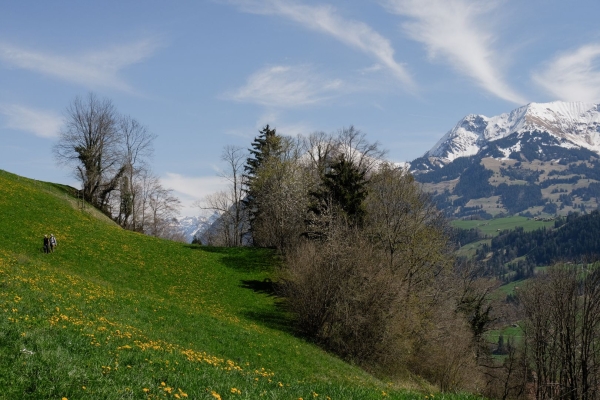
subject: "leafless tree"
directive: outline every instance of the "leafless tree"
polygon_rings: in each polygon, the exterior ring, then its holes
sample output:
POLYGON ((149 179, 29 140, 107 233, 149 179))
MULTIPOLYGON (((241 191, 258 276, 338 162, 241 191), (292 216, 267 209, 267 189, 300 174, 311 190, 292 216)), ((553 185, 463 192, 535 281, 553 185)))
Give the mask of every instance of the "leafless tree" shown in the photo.
POLYGON ((344 128, 338 131, 336 140, 339 152, 344 154, 347 160, 351 160, 359 170, 363 170, 369 173, 381 163, 386 152, 380 148, 378 142, 370 143, 366 138, 366 134, 351 126, 348 128, 344 128))
POLYGON ((177 215, 180 208, 180 200, 172 194, 172 190, 163 188, 160 184, 152 189, 149 195, 148 207, 150 219, 146 225, 147 226, 146 233, 152 236, 167 238, 171 238, 172 234, 173 223, 177 215))
POLYGON ((106 212, 110 193, 118 188, 119 181, 124 172, 119 145, 120 138, 117 122, 118 118, 115 108, 109 99, 99 99, 94 93, 89 93, 85 98, 77 97, 68 107, 66 111, 65 125, 61 131, 59 140, 53 150, 58 163, 73 166, 76 178, 81 182, 84 199, 106 212))
POLYGON ((245 195, 243 169, 247 154, 243 148, 234 146, 226 146, 221 155, 221 160, 226 163, 227 169, 219 175, 228 182, 228 189, 207 196, 196 205, 203 210, 213 210, 220 214, 220 219, 212 226, 210 240, 211 244, 217 244, 227 246, 241 246, 248 243, 246 237, 249 227, 248 214, 242 201, 245 195))
POLYGON ((181 204, 179 199, 173 195, 173 191, 162 186, 159 179, 148 170, 142 169, 139 174, 136 183, 135 190, 138 194, 136 198, 136 207, 138 211, 138 216, 136 224, 136 230, 152 236, 155 236, 167 239, 181 239, 174 221, 178 214, 181 204))
POLYGON ((534 279, 519 295, 525 317, 524 334, 528 349, 528 355, 533 368, 536 399, 560 398, 575 399, 600 399, 600 264, 585 266, 562 265, 553 267, 545 274, 534 279))
POLYGON ((373 172, 368 187, 369 193, 365 201, 367 214, 366 221, 366 228, 375 244, 386 253, 390 268, 401 271, 403 279, 410 288, 419 288, 423 284, 427 284, 441 269, 449 266, 450 255, 445 219, 408 172, 388 164, 382 164, 378 170, 373 172))
POLYGON ((156 136, 148 131, 147 127, 143 126, 136 120, 129 116, 124 116, 119 119, 118 127, 121 138, 121 145, 122 163, 125 168, 120 190, 120 200, 119 213, 116 220, 123 226, 136 231, 136 226, 138 210, 137 205, 138 188, 137 181, 140 179, 141 171, 148 168, 147 163, 153 152, 153 142, 156 136))

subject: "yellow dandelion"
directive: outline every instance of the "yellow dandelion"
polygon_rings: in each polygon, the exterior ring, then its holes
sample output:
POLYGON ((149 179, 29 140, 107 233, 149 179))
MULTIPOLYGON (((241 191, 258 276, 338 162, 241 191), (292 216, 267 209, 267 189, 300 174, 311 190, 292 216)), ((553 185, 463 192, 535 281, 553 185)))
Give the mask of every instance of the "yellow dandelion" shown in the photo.
POLYGON ((147 393, 150 391, 148 390, 150 389, 146 388, 141 389, 143 390, 143 392, 147 393))
POLYGON ((221 396, 217 393, 218 392, 212 391, 211 394, 213 397, 219 400, 221 400, 221 396))

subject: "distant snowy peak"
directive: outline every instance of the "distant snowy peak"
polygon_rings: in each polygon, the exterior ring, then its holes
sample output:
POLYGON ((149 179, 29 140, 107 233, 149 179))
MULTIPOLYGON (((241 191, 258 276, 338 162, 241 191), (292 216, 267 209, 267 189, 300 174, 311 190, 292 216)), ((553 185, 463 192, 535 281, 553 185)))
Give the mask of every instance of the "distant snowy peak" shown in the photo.
POLYGON ((550 103, 532 103, 501 115, 489 118, 481 115, 469 115, 464 118, 451 130, 442 137, 430 151, 426 153, 424 157, 434 157, 438 159, 444 164, 451 162, 456 158, 475 155, 488 143, 495 141, 516 133, 520 134, 534 131, 546 132, 555 137, 567 147, 582 147, 600 154, 600 104, 573 102, 552 102, 550 103))
POLYGON ((192 216, 182 217, 177 219, 177 225, 181 232, 185 235, 187 242, 191 242, 196 234, 200 234, 209 228, 215 220, 217 220, 219 216, 218 213, 214 213, 209 216, 192 216))

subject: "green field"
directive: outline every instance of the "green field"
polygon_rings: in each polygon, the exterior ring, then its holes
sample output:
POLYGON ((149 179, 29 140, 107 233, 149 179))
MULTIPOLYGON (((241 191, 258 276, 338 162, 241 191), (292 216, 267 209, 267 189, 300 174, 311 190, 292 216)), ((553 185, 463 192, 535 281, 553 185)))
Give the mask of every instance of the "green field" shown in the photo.
POLYGON ((451 222, 452 226, 462 229, 467 229, 478 228, 484 235, 497 236, 501 230, 512 229, 518 227, 523 227, 525 231, 532 231, 544 227, 554 227, 554 221, 535 221, 535 220, 520 216, 510 216, 512 217, 507 217, 488 220, 455 220, 451 222))
MULTIPOLYGON (((421 399, 431 395, 432 387, 415 379, 381 380, 293 335, 290 329, 293 320, 279 306, 279 301, 268 289, 278 260, 271 251, 251 248, 231 249, 202 247, 162 240, 123 230, 89 207, 81 211, 66 187, 34 181, 0 171, 0 399, 162 399, 166 398, 223 399, 328 399, 421 399), (52 233, 57 237, 59 245, 53 254, 41 252, 43 235, 52 233)), ((435 399, 468 399, 476 396, 435 393, 435 399)))

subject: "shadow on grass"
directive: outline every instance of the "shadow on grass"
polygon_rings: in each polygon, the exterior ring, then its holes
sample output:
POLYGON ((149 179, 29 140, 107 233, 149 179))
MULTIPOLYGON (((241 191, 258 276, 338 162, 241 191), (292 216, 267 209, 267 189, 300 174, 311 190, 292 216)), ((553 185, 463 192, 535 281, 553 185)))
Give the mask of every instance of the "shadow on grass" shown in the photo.
POLYGON ((262 293, 266 294, 270 296, 275 296, 276 288, 276 284, 272 282, 270 278, 267 278, 261 281, 259 280, 241 280, 242 284, 240 286, 243 288, 250 289, 258 293, 262 293))
POLYGON ((270 271, 280 262, 273 249, 242 247, 217 247, 193 245, 186 245, 185 247, 192 250, 198 250, 222 255, 221 261, 226 267, 243 272, 249 272, 270 271))
MULTIPOLYGON (((227 267, 243 273, 272 271, 281 261, 273 249, 242 247, 217 247, 194 245, 185 245, 185 247, 191 250, 198 250, 222 255, 221 262, 227 267)), ((257 310, 248 310, 241 312, 244 316, 262 326, 294 335, 296 335, 293 318, 286 310, 282 299, 277 297, 277 290, 276 283, 267 278, 262 280, 254 279, 241 280, 239 287, 246 289, 275 298, 274 305, 268 308, 264 308, 257 310)))
POLYGON ((271 329, 281 331, 295 336, 298 334, 294 329, 294 320, 282 309, 277 311, 246 311, 242 314, 247 318, 263 326, 271 329))

